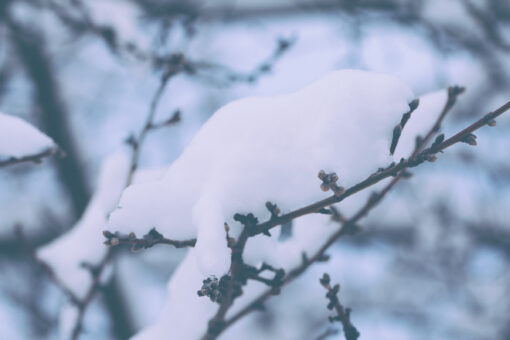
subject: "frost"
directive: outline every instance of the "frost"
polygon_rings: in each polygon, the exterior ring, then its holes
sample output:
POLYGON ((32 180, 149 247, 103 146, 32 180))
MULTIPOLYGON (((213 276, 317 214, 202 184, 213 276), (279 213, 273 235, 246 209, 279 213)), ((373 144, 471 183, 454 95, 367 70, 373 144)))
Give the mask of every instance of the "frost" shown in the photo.
POLYGON ((20 118, 0 113, 0 159, 5 158, 19 158, 25 156, 37 154, 57 147, 53 140, 25 121, 20 118))

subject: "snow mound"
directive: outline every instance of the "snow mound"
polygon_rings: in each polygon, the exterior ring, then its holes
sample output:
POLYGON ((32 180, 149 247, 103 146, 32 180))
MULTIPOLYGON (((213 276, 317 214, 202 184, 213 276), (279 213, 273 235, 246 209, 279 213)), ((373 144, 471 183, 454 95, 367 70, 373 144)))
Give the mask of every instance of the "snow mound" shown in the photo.
POLYGON ((295 93, 268 97, 251 97, 235 101, 218 110, 201 129, 183 153, 170 167, 161 181, 131 186, 124 191, 117 210, 112 213, 109 223, 110 229, 141 234, 154 227, 168 238, 180 239, 197 237, 196 258, 201 273, 205 276, 214 274, 219 276, 227 271, 230 263, 229 250, 226 245, 224 223, 228 222, 234 234, 242 228, 232 218, 235 213, 252 213, 262 221, 270 217, 264 202, 269 201, 277 204, 283 213, 321 199, 331 194, 322 192, 319 188, 318 171, 335 172, 340 176, 340 184, 347 187, 363 179, 378 168, 392 161, 389 151, 393 129, 405 112, 409 111, 409 104, 414 98, 412 91, 397 78, 389 75, 356 70, 341 70, 329 74, 295 93))

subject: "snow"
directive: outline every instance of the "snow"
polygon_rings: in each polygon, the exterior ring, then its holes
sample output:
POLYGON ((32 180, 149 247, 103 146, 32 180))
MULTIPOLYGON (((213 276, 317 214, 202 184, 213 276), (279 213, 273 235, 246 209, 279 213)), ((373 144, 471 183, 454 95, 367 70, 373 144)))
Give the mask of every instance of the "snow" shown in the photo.
MULTIPOLYGON (((98 265, 107 252, 102 231, 106 229, 108 216, 117 205, 122 191, 125 187, 130 166, 130 150, 124 147, 108 156, 103 162, 100 171, 97 186, 94 194, 81 218, 69 231, 45 246, 37 249, 36 256, 51 267, 59 280, 79 298, 84 297, 92 282, 90 272, 82 266, 83 263, 98 265)), ((163 170, 158 168, 138 170, 135 174, 134 183, 143 183, 147 181, 154 181, 162 176, 163 170)), ((111 268, 107 266, 102 274, 101 281, 107 281, 111 273, 111 268)))
MULTIPOLYGON (((110 216, 109 225, 114 231, 145 233, 153 226, 167 237, 178 239, 197 237, 196 247, 190 250, 168 283, 168 294, 165 306, 158 319, 133 339, 140 340, 159 338, 168 334, 184 339, 194 339, 204 333, 207 322, 218 308, 207 299, 196 296, 201 280, 210 275, 220 276, 226 272, 230 263, 229 252, 225 242, 224 221, 230 225, 232 235, 242 229, 231 217, 236 213, 253 213, 262 221, 270 217, 263 204, 267 201, 277 203, 283 213, 310 203, 332 194, 320 192, 317 172, 321 169, 338 172, 342 186, 354 185, 379 167, 412 153, 416 135, 422 134, 434 124, 446 101, 446 89, 420 97, 420 105, 404 128, 394 158, 388 154, 393 129, 403 114, 409 110, 408 104, 414 97, 408 87, 395 77, 382 74, 351 70, 343 70, 331 73, 301 90, 290 94, 268 97, 251 97, 233 102, 218 110, 197 134, 183 154, 173 163, 161 180, 132 185, 124 191, 118 207, 110 216)), ((302 252, 309 254, 315 251, 338 226, 325 216, 316 214, 302 217, 294 222, 292 242, 278 240, 277 234, 270 238, 260 235, 250 239, 245 249, 244 260, 249 264, 258 265, 264 261, 287 270, 299 264, 302 252)), ((232 310, 240 308, 251 298, 265 288, 256 282, 244 288, 245 293, 232 310)), ((349 211, 363 203, 368 193, 361 194, 340 204, 342 211, 349 211)))
POLYGON ((98 264, 106 253, 107 249, 103 244, 104 238, 101 232, 106 226, 108 214, 114 209, 125 185, 129 166, 128 152, 120 151, 113 154, 105 160, 100 172, 97 188, 82 217, 70 231, 36 251, 36 257, 52 267, 57 277, 80 298, 84 297, 92 282, 91 276, 88 270, 82 267, 82 263, 98 264))
POLYGON ((0 159, 5 158, 19 158, 25 156, 37 154, 57 147, 53 140, 25 121, 20 118, 13 116, 4 114, 0 112, 0 159))
POLYGON ((60 310, 59 321, 59 339, 68 339, 72 338, 72 334, 75 325, 78 318, 79 312, 78 308, 70 302, 69 302, 62 306, 60 310))
POLYGON ((197 253, 196 249, 191 249, 185 258, 181 263, 173 275, 173 279, 168 282, 168 296, 163 311, 154 323, 139 334, 134 336, 133 340, 159 339, 171 337, 177 339, 198 339, 205 332, 208 320, 213 316, 218 306, 206 298, 199 298, 197 292, 203 277, 196 265, 196 258, 197 253))
POLYGON ((350 186, 361 180, 379 167, 387 165, 391 160, 389 149, 393 128, 404 113, 409 110, 408 104, 414 97, 411 90, 394 76, 354 70, 341 70, 329 74, 299 91, 285 95, 262 97, 251 97, 235 101, 223 107, 204 125, 184 152, 170 167, 162 181, 132 186, 125 190, 117 210, 112 213, 109 224, 112 229, 127 232, 145 233, 153 226, 167 237, 177 239, 197 237, 196 247, 198 264, 203 275, 222 275, 229 267, 229 251, 225 243, 224 221, 232 226, 233 232, 239 231, 239 224, 231 219, 234 214, 251 212, 261 219, 270 217, 264 205, 266 201, 273 201, 285 212, 331 195, 320 191, 317 173, 322 169, 339 173, 341 185, 350 186))

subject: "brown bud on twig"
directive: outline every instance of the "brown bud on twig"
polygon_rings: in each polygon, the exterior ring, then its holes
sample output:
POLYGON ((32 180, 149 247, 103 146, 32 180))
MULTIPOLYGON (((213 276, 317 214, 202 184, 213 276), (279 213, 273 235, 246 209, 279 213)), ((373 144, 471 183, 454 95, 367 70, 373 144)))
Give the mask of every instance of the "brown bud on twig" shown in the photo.
POLYGON ((279 207, 275 204, 272 203, 268 201, 265 204, 266 207, 271 214, 271 219, 273 219, 277 217, 280 213, 280 211, 279 207))
POLYGON ((342 187, 337 185, 336 183, 339 179, 338 175, 335 173, 331 173, 327 174, 324 170, 320 170, 318 174, 318 178, 322 180, 320 187, 322 191, 326 192, 331 189, 337 197, 344 193, 345 189, 342 187))
POLYGON ((471 133, 467 135, 462 139, 462 143, 463 142, 472 146, 476 146, 477 144, 476 140, 477 136, 473 134, 471 133))
POLYGON ((419 98, 417 98, 415 99, 409 103, 409 107, 411 112, 415 110, 419 106, 419 102, 420 102, 419 98))
POLYGON ((496 121, 493 119, 491 118, 487 120, 487 125, 491 127, 497 126, 496 125, 496 121))

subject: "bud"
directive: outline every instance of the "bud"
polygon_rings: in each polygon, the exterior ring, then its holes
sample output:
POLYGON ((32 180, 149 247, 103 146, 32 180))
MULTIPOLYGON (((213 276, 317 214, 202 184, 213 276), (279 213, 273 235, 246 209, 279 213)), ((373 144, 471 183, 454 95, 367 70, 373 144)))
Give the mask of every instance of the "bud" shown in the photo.
POLYGON ((435 140, 434 143, 435 144, 439 144, 443 142, 445 138, 445 136, 443 132, 442 134, 438 135, 435 140))
POLYGON ((329 285, 330 281, 330 276, 326 273, 324 273, 322 278, 320 280, 320 284, 325 287, 329 285))
POLYGON ((335 295, 339 292, 340 288, 340 284, 336 284, 333 288, 333 294, 335 294, 335 295))
POLYGON ((417 98, 415 99, 409 103, 410 112, 411 111, 413 111, 418 107, 419 103, 419 98, 417 98))
POLYGON ((425 159, 430 162, 435 162, 437 160, 437 156, 433 154, 429 154, 431 155, 426 155, 425 159))
POLYGON ((324 170, 320 170, 318 174, 318 178, 322 180, 323 179, 325 175, 325 171, 324 170))
POLYGON ((471 134, 466 135, 461 141, 472 146, 476 146, 477 145, 476 138, 477 138, 476 135, 469 133, 471 134))

